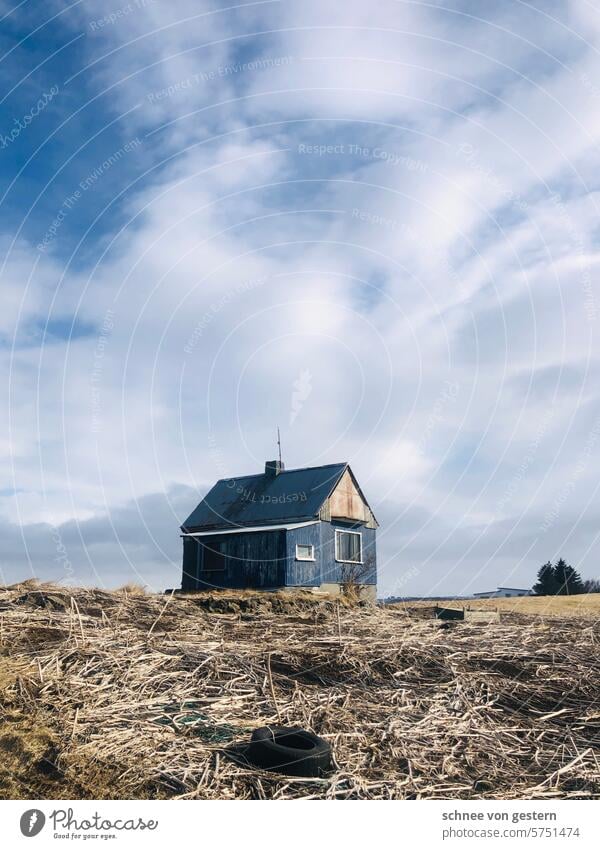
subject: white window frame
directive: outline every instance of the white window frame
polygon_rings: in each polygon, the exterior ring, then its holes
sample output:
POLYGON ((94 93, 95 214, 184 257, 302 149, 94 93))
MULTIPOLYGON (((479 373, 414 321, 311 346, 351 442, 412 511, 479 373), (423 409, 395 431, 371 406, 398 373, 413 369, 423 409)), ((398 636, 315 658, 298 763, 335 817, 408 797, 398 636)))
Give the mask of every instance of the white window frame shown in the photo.
POLYGON ((295 551, 295 559, 298 561, 315 562, 314 545, 306 543, 297 543, 295 551), (298 551, 299 547, 310 548, 312 552, 312 556, 306 557, 300 556, 298 551))
POLYGON ((335 529, 335 558, 336 562, 347 563, 357 565, 364 565, 363 556, 362 536, 362 532, 340 529, 335 529), (354 534, 358 536, 360 541, 359 543, 360 559, 355 561, 342 559, 339 556, 339 550, 338 535, 343 533, 346 534, 354 534))

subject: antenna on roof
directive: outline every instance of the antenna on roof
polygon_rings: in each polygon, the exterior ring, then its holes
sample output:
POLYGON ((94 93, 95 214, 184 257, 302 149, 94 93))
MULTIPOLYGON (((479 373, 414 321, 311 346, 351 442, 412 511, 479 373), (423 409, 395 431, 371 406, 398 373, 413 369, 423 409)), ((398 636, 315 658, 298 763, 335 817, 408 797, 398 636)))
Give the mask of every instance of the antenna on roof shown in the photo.
POLYGON ((280 433, 279 426, 277 426, 277 440, 279 456, 279 460, 280 466, 282 462, 281 447, 280 433))

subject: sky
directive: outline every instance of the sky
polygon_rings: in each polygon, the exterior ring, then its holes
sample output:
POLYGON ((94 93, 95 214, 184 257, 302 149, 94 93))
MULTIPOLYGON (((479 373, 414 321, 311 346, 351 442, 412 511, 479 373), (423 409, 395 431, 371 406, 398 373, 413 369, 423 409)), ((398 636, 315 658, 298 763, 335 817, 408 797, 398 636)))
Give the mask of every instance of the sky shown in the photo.
POLYGON ((587 578, 600 578, 600 352, 599 348, 600 10, 590 2, 459 2, 264 0, 242 3, 148 0, 0 2, 0 359, 1 379, 0 582, 40 579, 111 588, 133 582, 157 590, 181 584, 180 524, 217 479, 260 472, 275 454, 278 424, 287 468, 348 461, 378 517, 379 595, 468 594, 501 586, 530 587, 541 563, 563 556, 587 578))

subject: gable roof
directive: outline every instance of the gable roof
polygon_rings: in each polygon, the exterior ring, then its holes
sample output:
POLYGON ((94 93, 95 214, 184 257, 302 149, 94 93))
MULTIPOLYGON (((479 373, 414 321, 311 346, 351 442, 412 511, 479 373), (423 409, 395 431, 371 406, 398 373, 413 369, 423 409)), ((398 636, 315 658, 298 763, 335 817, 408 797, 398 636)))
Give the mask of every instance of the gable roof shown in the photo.
POLYGON ((282 471, 277 475, 260 474, 219 480, 182 525, 182 530, 218 530, 236 527, 275 524, 292 521, 296 522, 315 518, 348 467, 347 462, 322 466, 282 471))

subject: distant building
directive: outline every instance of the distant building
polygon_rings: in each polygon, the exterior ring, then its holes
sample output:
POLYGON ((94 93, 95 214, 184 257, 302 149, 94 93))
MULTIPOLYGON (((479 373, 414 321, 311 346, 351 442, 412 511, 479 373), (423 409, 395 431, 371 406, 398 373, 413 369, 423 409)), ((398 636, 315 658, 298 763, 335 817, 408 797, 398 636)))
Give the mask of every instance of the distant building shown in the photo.
POLYGON ((286 471, 281 461, 268 461, 263 474, 219 480, 182 525, 183 549, 182 589, 187 591, 212 588, 267 589, 292 588, 318 589, 338 594, 343 586, 352 583, 358 586, 362 596, 376 600, 376 531, 378 524, 348 464, 344 463, 286 471))
POLYGON ((531 589, 512 588, 504 587, 499 587, 493 591, 482 592, 473 594, 473 598, 489 598, 512 597, 528 596, 533 594, 531 589))

